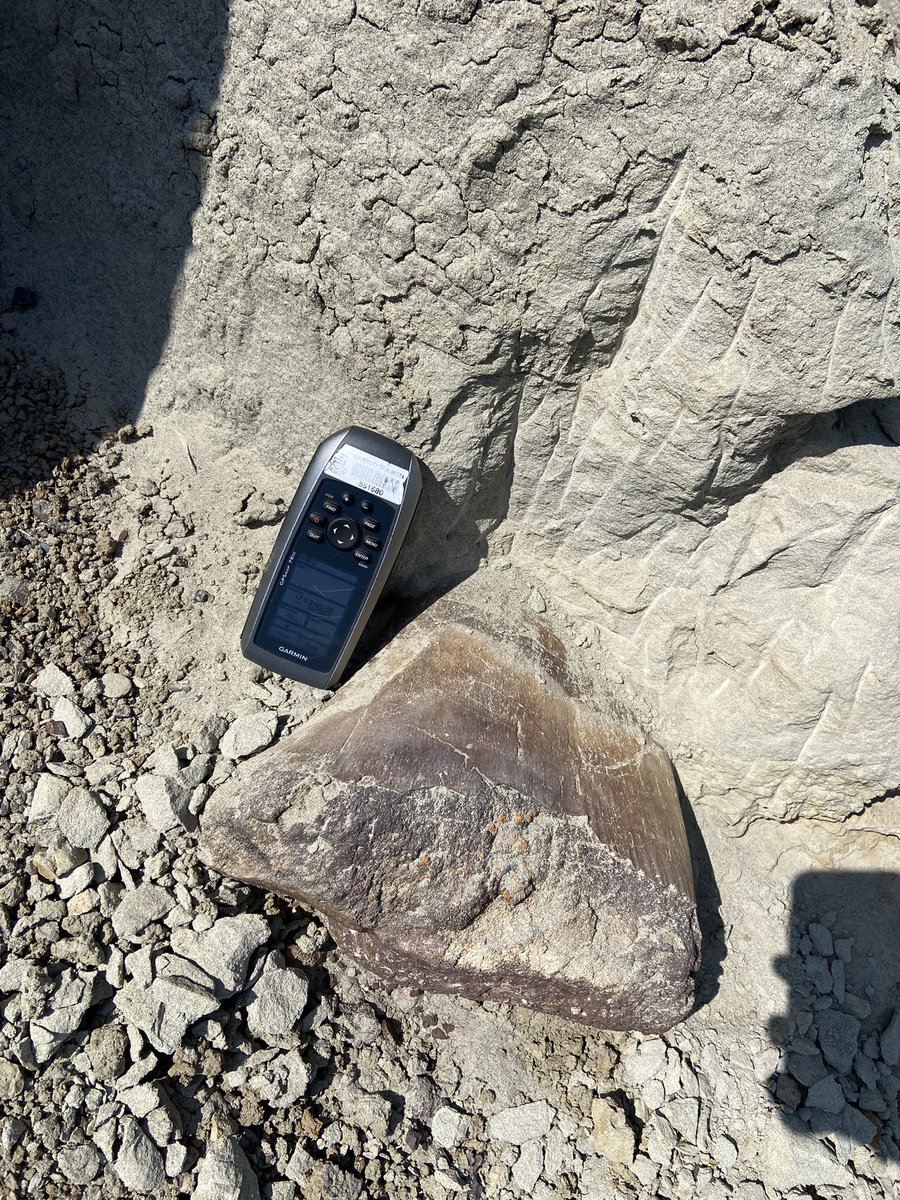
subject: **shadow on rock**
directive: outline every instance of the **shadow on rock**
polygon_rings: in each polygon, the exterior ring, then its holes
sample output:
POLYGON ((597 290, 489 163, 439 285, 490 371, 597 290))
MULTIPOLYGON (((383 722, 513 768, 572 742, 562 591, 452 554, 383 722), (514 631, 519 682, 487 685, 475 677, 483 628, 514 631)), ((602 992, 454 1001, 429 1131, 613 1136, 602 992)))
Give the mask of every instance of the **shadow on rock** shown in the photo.
POLYGON ((807 872, 794 881, 788 953, 776 960, 777 971, 790 984, 789 1012, 770 1021, 769 1034, 784 1053, 770 1085, 790 1128, 825 1139, 844 1162, 853 1156, 854 1146, 864 1146, 881 1159, 900 1160, 900 1120, 897 1113, 900 1088, 900 948, 897 935, 900 918, 900 874, 885 872, 807 872))
MULTIPOLYGON (((15 345, 62 370, 74 400, 73 431, 112 430, 136 418, 169 331, 171 300, 191 239, 190 218, 199 201, 206 164, 215 135, 215 105, 227 26, 227 6, 212 0, 165 0, 153 5, 125 6, 115 0, 97 0, 81 6, 53 0, 36 6, 6 5, 0 20, 0 118, 5 132, 4 183, 0 213, 3 273, 0 283, 0 327, 15 345), (79 388, 91 399, 78 405, 79 388)), ((2 415, 11 470, 3 481, 4 490, 34 484, 16 464, 15 447, 32 434, 27 420, 6 403, 2 415)), ((44 403, 39 382, 30 408, 44 403)))
POLYGON ((486 540, 476 521, 455 504, 448 491, 424 462, 420 461, 423 491, 411 528, 387 586, 386 592, 378 603, 344 674, 345 683, 410 623, 440 598, 477 571, 487 552, 486 540))
POLYGON ((701 934, 700 958, 695 977, 694 1012, 708 1004, 717 993, 727 950, 721 913, 721 897, 702 833, 676 773, 679 800, 692 862, 698 921, 701 934))

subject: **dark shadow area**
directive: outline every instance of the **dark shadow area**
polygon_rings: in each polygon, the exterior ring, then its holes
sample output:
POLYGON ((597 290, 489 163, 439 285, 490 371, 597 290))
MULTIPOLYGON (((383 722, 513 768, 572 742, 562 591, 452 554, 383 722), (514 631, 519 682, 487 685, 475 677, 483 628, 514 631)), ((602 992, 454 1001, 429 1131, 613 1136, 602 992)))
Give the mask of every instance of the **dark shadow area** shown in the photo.
POLYGON ((340 682, 345 683, 419 614, 477 570, 487 552, 487 544, 475 520, 460 511, 443 485, 421 460, 423 491, 407 537, 384 594, 378 603, 340 682))
POLYGON ((676 785, 693 868, 698 920, 701 936, 700 960, 695 975, 695 995, 692 1013, 708 1004, 717 993, 727 950, 721 913, 721 898, 703 835, 676 774, 676 785))
MULTIPOLYGON (((46 0, 43 4, 11 3, 0 6, 0 126, 5 150, 0 208, 0 335, 8 352, 22 350, 64 372, 72 412, 71 439, 76 445, 88 430, 110 432, 134 420, 140 411, 149 375, 158 363, 169 329, 171 300, 191 239, 191 224, 215 135, 215 106, 227 30, 227 0, 162 0, 146 6, 116 0, 46 0)), ((16 453, 40 433, 41 379, 3 403, 4 492, 38 482, 15 467, 25 456, 16 453)), ((57 461, 67 448, 50 442, 46 456, 57 461)))
POLYGON ((790 985, 789 1011, 771 1020, 768 1033, 784 1053, 770 1085, 788 1125, 797 1132, 819 1136, 830 1142, 840 1158, 852 1157, 853 1147, 864 1145, 881 1158, 900 1159, 900 1121, 897 1114, 900 1073, 900 873, 824 871, 803 873, 793 884, 788 953, 776 960, 777 971, 790 985))

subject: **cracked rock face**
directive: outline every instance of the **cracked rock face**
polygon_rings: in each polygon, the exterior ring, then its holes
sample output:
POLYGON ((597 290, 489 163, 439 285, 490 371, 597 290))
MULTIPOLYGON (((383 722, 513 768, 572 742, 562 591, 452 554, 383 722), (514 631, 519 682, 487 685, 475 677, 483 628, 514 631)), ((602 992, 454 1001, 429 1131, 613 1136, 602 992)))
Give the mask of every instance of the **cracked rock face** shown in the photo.
POLYGON ((540 625, 516 634, 491 628, 460 604, 444 600, 414 622, 298 734, 259 758, 209 799, 202 824, 204 855, 216 869, 301 900, 323 912, 339 945, 379 974, 404 985, 520 1004, 609 1028, 662 1031, 688 1013, 692 998, 692 972, 699 951, 690 859, 671 764, 621 709, 569 670, 561 646, 540 625))
POLYGON ((878 6, 817 3, 760 10, 749 4, 583 3, 556 11, 528 0, 429 4, 372 1, 311 7, 234 5, 207 184, 169 349, 150 395, 162 411, 222 418, 275 462, 303 460, 322 432, 352 417, 403 438, 435 474, 401 581, 414 591, 476 562, 485 532, 553 592, 597 622, 621 671, 646 700, 690 794, 716 804, 738 829, 756 817, 847 816, 895 786, 900 763, 893 726, 900 685, 900 640, 887 597, 900 567, 896 498, 900 474, 896 379, 900 341, 893 259, 897 218, 891 138, 896 119, 890 27, 878 6), (434 529, 447 536, 435 556, 434 529))
POLYGON ((896 233, 895 3, 782 3, 597 0, 558 6, 531 0, 342 0, 306 6, 233 0, 226 43, 222 5, 157 6, 178 34, 143 35, 137 18, 78 17, 54 0, 25 38, 10 38, 11 211, 0 215, 9 276, 33 285, 43 301, 15 330, 103 397, 127 397, 163 426, 224 440, 216 471, 236 449, 259 502, 246 526, 279 510, 268 503, 324 434, 352 420, 403 439, 431 471, 417 526, 395 580, 411 594, 460 577, 481 559, 485 537, 601 630, 604 648, 641 698, 691 797, 715 804, 738 830, 758 816, 845 818, 896 786, 900 757, 894 726, 900 686, 900 639, 890 597, 899 570, 896 233), (89 283, 55 247, 77 245, 86 227, 94 246, 89 283), (52 61, 57 120, 46 121, 46 97, 30 85, 52 61), (140 91, 127 109, 135 150, 117 138, 129 85, 140 91))

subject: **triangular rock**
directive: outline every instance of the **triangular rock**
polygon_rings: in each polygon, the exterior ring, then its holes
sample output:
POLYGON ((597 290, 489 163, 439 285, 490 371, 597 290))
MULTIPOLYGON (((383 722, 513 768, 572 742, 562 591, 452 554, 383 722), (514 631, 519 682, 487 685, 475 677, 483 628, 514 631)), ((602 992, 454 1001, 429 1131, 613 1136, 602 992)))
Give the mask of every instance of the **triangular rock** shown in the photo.
POLYGON ((578 675, 552 633, 538 625, 496 625, 458 603, 445 599, 414 621, 298 733, 251 763, 209 800, 201 826, 205 857, 217 870, 293 897, 322 912, 338 945, 374 971, 395 982, 482 999, 516 1003, 608 1028, 663 1031, 690 1011, 699 944, 689 851, 671 763, 622 707, 578 675))

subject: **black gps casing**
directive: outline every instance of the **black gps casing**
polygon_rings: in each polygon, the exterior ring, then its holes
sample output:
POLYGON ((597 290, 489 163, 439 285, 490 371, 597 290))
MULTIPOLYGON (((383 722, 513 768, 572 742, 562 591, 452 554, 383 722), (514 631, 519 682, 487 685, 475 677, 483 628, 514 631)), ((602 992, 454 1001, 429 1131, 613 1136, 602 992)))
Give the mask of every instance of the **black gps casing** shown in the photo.
POLYGON ((395 562, 421 494, 421 472, 415 456, 399 444, 373 431, 354 426, 338 431, 319 445, 303 476, 283 522, 258 587, 240 639, 243 656, 276 673, 321 688, 330 688, 338 681, 368 621, 395 562), (377 472, 363 474, 363 482, 349 482, 325 471, 342 446, 408 472, 399 502, 376 485, 377 472), (347 536, 358 539, 344 544, 347 536))

